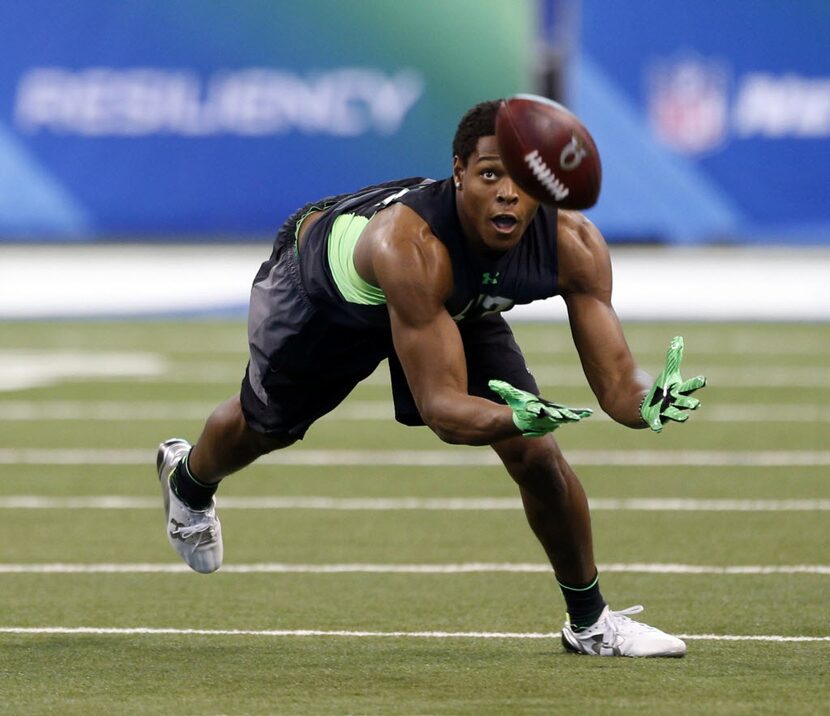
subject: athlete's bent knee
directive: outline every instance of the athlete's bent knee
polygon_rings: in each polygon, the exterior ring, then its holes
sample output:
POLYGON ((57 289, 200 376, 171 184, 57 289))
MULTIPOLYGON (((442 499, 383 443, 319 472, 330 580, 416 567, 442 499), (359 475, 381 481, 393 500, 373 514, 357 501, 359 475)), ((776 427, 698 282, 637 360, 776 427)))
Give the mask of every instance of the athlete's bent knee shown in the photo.
POLYGON ((263 455, 292 445, 297 440, 289 435, 268 435, 257 431, 250 426, 242 409, 240 396, 236 394, 220 406, 215 413, 219 420, 227 426, 233 426, 232 431, 239 436, 239 440, 250 451, 257 455, 263 455))

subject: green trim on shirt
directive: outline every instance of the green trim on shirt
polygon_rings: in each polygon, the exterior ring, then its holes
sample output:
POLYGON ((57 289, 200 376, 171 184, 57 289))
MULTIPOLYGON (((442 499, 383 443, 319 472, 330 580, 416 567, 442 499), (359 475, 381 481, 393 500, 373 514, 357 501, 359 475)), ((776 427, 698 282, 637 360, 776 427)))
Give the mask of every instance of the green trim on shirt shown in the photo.
POLYGON ((331 272, 338 290, 347 302, 365 305, 383 305, 386 301, 385 294, 381 289, 368 283, 358 274, 354 261, 354 250, 363 230, 370 220, 366 217, 353 214, 343 214, 334 219, 328 241, 328 259, 331 272))

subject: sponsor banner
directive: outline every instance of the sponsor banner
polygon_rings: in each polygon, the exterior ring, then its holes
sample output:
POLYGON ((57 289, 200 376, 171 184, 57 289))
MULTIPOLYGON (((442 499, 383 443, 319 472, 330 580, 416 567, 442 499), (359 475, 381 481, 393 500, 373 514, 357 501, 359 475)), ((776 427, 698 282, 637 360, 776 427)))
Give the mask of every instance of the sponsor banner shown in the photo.
POLYGON ((339 68, 308 78, 292 72, 262 67, 216 72, 204 78, 192 71, 156 68, 96 68, 74 71, 63 68, 33 68, 20 77, 14 107, 14 125, 24 137, 45 133, 91 137, 138 137, 155 135, 193 137, 228 136, 253 137, 289 134, 293 132, 354 138, 365 134, 394 135, 399 131, 404 119, 425 91, 423 73, 410 69, 391 74, 368 68, 339 68))
POLYGON ((746 239, 807 242, 830 241, 830 59, 830 4, 821 0, 734 0, 730 2, 670 0, 629 0, 623 4, 605 0, 581 0, 580 52, 572 80, 570 101, 595 134, 605 162, 603 196, 592 216, 611 236, 650 236, 682 241, 746 239))
POLYGON ((421 0, 416 3, 371 0, 286 2, 190 0, 164 2, 89 0, 29 0, 0 5, 0 238, 71 238, 216 234, 225 237, 272 233, 288 214, 307 201, 400 176, 445 176, 451 171, 451 139, 461 114, 475 102, 531 89, 536 9, 534 0, 505 3, 490 0, 421 0))

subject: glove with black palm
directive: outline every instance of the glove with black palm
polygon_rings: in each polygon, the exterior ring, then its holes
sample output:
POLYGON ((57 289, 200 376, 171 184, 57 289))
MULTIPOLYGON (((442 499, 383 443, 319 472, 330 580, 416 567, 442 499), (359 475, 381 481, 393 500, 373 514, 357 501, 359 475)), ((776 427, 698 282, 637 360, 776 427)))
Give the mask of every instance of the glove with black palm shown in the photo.
POLYGON ((664 368, 649 391, 645 396, 640 407, 640 414, 643 420, 653 432, 661 432, 667 421, 685 422, 689 416, 685 411, 698 409, 700 402, 697 398, 690 397, 693 392, 706 385, 706 377, 698 376, 685 381, 681 377, 679 370, 683 355, 684 342, 681 336, 673 338, 668 349, 664 368))

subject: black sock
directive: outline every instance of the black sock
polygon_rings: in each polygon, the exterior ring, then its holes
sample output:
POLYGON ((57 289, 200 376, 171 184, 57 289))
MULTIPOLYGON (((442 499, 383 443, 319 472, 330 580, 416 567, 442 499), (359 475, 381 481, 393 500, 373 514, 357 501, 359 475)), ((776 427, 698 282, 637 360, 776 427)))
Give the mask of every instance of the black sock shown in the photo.
POLYGON ((596 622, 606 605, 599 588, 598 576, 588 585, 581 587, 573 587, 558 582, 566 602, 569 620, 572 628, 577 631, 592 625, 596 622))
POLYGON ((200 482, 190 470, 188 462, 189 452, 178 464, 170 477, 171 489, 178 498, 190 508, 196 510, 204 510, 208 508, 218 487, 218 483, 211 485, 200 482))

